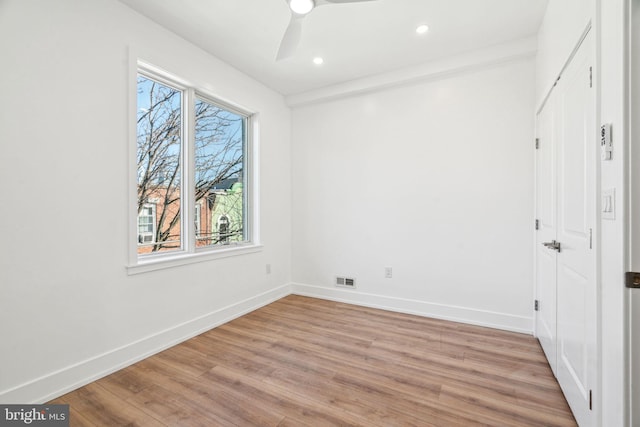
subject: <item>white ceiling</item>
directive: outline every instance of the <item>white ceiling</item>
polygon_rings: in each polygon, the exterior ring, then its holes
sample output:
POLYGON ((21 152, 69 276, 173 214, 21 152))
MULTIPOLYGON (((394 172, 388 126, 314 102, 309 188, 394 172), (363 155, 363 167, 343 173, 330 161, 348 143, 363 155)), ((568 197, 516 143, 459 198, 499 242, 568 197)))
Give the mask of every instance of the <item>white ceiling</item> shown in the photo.
POLYGON ((279 45, 290 18, 290 12, 286 0, 119 0, 142 14, 284 95, 297 94, 373 75, 422 64, 428 61, 535 35, 542 20, 548 0, 379 0, 359 3, 326 5, 315 9, 305 18, 301 42, 294 56, 280 61, 275 60, 279 45), (421 36, 416 34, 415 29, 422 22, 430 26, 429 32, 421 36), (322 56, 326 62, 322 66, 313 65, 312 58, 322 56))

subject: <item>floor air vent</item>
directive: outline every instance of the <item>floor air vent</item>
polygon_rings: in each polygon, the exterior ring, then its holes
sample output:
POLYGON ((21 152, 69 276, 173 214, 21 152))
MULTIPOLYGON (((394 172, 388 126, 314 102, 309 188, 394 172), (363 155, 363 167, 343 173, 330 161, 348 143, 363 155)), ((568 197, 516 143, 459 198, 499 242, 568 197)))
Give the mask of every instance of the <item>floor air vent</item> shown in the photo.
POLYGON ((355 288, 355 279, 351 278, 341 277, 336 277, 336 286, 343 287, 351 288, 355 288))

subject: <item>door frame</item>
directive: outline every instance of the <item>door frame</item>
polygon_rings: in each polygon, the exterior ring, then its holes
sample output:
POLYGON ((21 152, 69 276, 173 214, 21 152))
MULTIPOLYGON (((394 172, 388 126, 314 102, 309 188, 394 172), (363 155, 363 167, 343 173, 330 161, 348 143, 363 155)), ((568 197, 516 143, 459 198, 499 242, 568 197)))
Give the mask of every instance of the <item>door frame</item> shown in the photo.
MULTIPOLYGON (((640 183, 640 117, 640 68, 640 0, 630 0, 629 4, 628 41, 628 81, 629 93, 627 118, 629 125, 628 146, 626 168, 627 195, 628 199, 626 224, 627 236, 627 271, 640 272, 640 185, 633 183, 640 183)), ((640 289, 628 289, 627 322, 628 326, 627 337, 628 344, 627 359, 628 387, 627 394, 629 425, 640 425, 640 363, 636 362, 640 359, 640 289)))

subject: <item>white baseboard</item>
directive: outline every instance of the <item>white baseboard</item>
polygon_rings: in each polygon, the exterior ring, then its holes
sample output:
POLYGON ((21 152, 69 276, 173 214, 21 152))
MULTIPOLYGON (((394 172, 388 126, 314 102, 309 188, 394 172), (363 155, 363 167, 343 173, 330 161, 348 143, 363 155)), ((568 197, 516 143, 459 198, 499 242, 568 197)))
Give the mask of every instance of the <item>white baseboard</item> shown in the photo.
POLYGON ((9 404, 44 403, 146 358, 186 340, 284 297, 291 293, 289 284, 277 288, 220 309, 157 333, 132 343, 70 366, 20 385, 0 392, 0 403, 9 404))
POLYGON ((306 296, 422 316, 437 318, 505 330, 529 334, 533 332, 533 318, 415 300, 364 293, 350 290, 291 283, 209 313, 124 346, 64 368, 10 389, 0 392, 0 400, 3 404, 20 403, 44 403, 137 362, 195 336, 291 294, 306 296))
POLYGON ((502 313, 457 306, 440 304, 417 300, 371 294, 346 289, 332 288, 292 283, 291 290, 293 294, 318 298, 404 313, 453 321, 533 335, 533 318, 502 313))

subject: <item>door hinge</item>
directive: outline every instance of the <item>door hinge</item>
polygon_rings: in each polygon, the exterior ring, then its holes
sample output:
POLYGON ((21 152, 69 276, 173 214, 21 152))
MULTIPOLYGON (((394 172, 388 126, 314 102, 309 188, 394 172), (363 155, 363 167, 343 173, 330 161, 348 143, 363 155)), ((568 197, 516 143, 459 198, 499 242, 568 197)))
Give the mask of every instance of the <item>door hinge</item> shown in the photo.
POLYGON ((593 86, 593 69, 591 65, 589 68, 589 87, 592 88, 593 86))
POLYGON ((539 311, 540 309, 540 305, 539 300, 535 300, 534 303, 534 309, 535 311, 539 311))
POLYGON ((593 408, 593 407, 592 390, 589 390, 589 410, 592 410, 593 408))
POLYGON ((535 230, 539 230, 539 221, 537 218, 535 221, 535 230))
POLYGON ((636 289, 640 288, 640 273, 636 272, 626 272, 625 275, 625 284, 627 288, 632 288, 636 289))
POLYGON ((540 140, 541 139, 537 138, 535 140, 535 149, 539 149, 540 145, 540 140))
POLYGON ((593 231, 591 227, 589 230, 589 248, 592 249, 593 249, 593 231))

